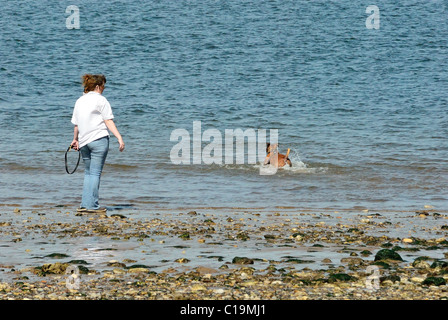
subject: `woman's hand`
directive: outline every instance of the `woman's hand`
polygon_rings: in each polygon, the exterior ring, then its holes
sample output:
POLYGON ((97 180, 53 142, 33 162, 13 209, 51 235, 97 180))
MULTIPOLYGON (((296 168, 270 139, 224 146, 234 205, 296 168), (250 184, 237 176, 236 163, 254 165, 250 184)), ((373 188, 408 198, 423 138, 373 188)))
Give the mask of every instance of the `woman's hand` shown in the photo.
POLYGON ((71 146, 74 148, 72 149, 78 150, 79 148, 79 144, 78 140, 74 139, 71 143, 71 146))
POLYGON ((75 150, 79 150, 79 145, 78 138, 79 130, 77 125, 75 125, 74 128, 74 134, 73 138, 74 136, 72 143, 70 144, 75 150))
POLYGON ((122 152, 124 150, 125 146, 123 139, 118 139, 119 145, 119 151, 122 152))
POLYGON ((111 119, 104 120, 104 121, 109 131, 113 133, 114 135, 118 140, 119 144, 119 149, 121 153, 124 150, 125 146, 124 142, 113 120, 112 119, 111 119))

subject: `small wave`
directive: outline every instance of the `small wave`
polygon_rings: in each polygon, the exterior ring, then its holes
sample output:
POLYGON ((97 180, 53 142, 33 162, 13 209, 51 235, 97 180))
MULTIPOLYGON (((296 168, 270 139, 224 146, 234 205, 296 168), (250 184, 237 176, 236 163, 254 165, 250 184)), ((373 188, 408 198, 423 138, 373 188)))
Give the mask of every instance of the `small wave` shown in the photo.
POLYGON ((34 171, 43 170, 43 168, 39 167, 35 167, 31 166, 23 165, 22 164, 9 162, 1 165, 0 170, 4 169, 8 171, 23 171, 27 172, 30 171, 34 171))
MULTIPOLYGON (((304 162, 291 160, 292 167, 287 165, 283 167, 278 168, 279 171, 284 171, 284 172, 296 174, 297 173, 305 173, 309 174, 318 173, 323 173, 327 171, 329 169, 326 167, 311 167, 307 166, 304 162)), ((265 168, 269 168, 269 165, 259 164, 253 166, 258 169, 265 168)))
MULTIPOLYGON (((277 168, 278 172, 282 172, 294 174, 302 174, 304 173, 309 174, 320 173, 324 173, 328 171, 328 167, 323 167, 319 166, 315 167, 313 166, 309 166, 302 161, 295 159, 291 159, 291 167, 287 165, 283 167, 277 168)), ((217 165, 221 168, 231 170, 258 171, 264 169, 268 170, 270 167, 270 165, 265 165, 260 162, 256 164, 227 164, 217 165)), ((210 171, 213 171, 216 165, 214 166, 210 166, 210 171)))
POLYGON ((136 170, 140 167, 136 165, 121 164, 115 163, 108 163, 107 166, 113 169, 117 170, 126 171, 136 170))
MULTIPOLYGON (((237 174, 242 171, 254 172, 263 169, 271 168, 270 165, 264 165, 262 161, 255 163, 218 163, 206 164, 202 163, 197 165, 188 165, 188 170, 191 171, 209 172, 211 173, 217 171, 227 171, 233 174, 237 174)), ((330 169, 331 165, 329 164, 321 164, 317 163, 310 165, 303 162, 297 152, 292 151, 289 157, 292 165, 291 167, 287 165, 283 167, 278 168, 278 172, 285 172, 285 174, 300 174, 307 173, 305 174, 325 173, 330 169)), ((172 164, 168 163, 164 166, 159 164, 161 169, 165 168, 169 170, 173 168, 172 164)), ((182 166, 175 166, 176 170, 183 170, 182 166)))
POLYGON ((282 170, 286 171, 284 172, 299 173, 323 173, 328 171, 328 167, 316 166, 311 166, 302 161, 300 156, 298 152, 294 149, 291 149, 290 156, 289 154, 289 158, 291 161, 291 167, 286 165, 286 166, 277 169, 282 170))

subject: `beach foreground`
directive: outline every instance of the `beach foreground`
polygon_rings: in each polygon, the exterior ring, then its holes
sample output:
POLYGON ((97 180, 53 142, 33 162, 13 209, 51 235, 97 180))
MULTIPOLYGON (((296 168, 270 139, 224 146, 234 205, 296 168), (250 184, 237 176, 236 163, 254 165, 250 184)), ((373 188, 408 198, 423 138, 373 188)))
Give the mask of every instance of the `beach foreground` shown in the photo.
POLYGON ((106 215, 79 215, 72 206, 61 205, 55 208, 25 208, 3 207, 0 212, 0 299, 65 300, 117 299, 122 300, 207 300, 306 300, 379 299, 392 300, 448 299, 448 258, 448 214, 431 210, 417 210, 413 212, 381 212, 364 209, 345 211, 278 208, 274 210, 234 208, 206 208, 170 210, 157 209, 147 210, 136 209, 132 205, 112 206, 106 215))

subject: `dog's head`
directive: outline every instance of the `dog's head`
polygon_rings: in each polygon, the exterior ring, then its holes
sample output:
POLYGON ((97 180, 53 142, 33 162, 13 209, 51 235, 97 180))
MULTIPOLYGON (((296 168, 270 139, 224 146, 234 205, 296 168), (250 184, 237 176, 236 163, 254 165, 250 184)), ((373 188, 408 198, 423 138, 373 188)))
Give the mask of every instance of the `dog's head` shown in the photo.
POLYGON ((266 153, 268 154, 277 150, 278 148, 278 144, 274 144, 272 146, 270 143, 266 143, 266 153))

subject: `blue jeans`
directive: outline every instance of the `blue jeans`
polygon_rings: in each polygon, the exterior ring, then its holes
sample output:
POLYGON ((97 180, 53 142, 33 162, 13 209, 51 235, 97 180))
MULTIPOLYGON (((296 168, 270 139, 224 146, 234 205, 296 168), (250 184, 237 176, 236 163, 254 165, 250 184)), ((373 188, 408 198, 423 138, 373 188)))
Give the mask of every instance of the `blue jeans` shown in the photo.
POLYGON ((81 207, 88 209, 99 209, 99 190, 101 173, 109 150, 109 136, 105 136, 89 143, 80 149, 84 164, 85 164, 85 171, 81 207))

